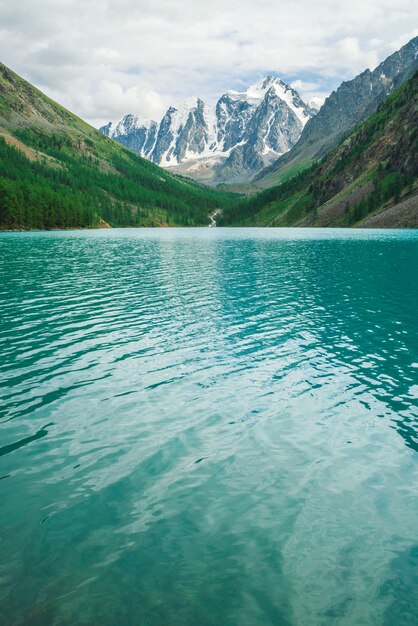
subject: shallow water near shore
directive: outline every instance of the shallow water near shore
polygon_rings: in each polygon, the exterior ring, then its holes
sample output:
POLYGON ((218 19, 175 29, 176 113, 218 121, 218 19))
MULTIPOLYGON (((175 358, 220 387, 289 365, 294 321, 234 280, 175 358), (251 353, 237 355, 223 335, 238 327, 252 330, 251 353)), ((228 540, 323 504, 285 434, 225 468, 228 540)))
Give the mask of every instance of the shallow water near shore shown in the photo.
POLYGON ((120 230, 0 234, 0 521, 0 624, 51 626, 269 626, 417 626, 418 610, 418 231, 206 228, 202 229, 120 230))

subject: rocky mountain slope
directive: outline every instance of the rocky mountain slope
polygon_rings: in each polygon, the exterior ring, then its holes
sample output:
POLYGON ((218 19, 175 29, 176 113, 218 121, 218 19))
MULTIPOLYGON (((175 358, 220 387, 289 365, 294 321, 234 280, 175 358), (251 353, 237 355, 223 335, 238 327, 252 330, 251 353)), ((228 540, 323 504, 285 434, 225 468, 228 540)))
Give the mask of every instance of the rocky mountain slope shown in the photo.
POLYGON ((206 225, 210 223, 209 215, 217 209, 228 205, 229 197, 172 175, 108 138, 46 96, 4 65, 0 64, 0 229, 89 227, 101 225, 206 225))
POLYGON ((418 227, 418 72, 399 87, 379 105, 377 111, 359 126, 321 161, 275 187, 269 189, 224 211, 222 221, 224 225, 290 226, 323 226, 418 227))
POLYGON ((413 75, 418 68, 418 37, 416 37, 377 66, 374 71, 366 70, 352 80, 342 83, 340 87, 328 97, 317 115, 306 124, 299 140, 293 148, 270 166, 256 176, 255 181, 258 187, 270 187, 293 172, 300 171, 315 159, 321 158, 331 148, 337 145, 340 139, 352 130, 359 123, 372 114, 386 97, 390 93, 405 80, 413 75))
POLYGON ((276 160, 278 156, 287 152, 298 140, 305 125, 317 111, 304 103, 297 92, 278 78, 270 76, 242 92, 229 91, 220 98, 214 107, 210 107, 198 98, 192 98, 177 108, 173 106, 169 108, 160 123, 153 121, 143 121, 131 114, 127 115, 117 124, 110 123, 100 129, 102 133, 115 139, 138 154, 162 166, 212 184, 223 182, 236 182, 247 181, 269 163, 276 160))

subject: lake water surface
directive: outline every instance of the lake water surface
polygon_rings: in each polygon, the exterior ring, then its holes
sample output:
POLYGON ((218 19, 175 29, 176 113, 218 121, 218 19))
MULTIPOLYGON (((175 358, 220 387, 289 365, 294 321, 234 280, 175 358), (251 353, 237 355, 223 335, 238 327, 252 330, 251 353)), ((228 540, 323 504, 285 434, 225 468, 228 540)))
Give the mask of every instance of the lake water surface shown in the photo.
POLYGON ((97 231, 0 234, 0 525, 0 623, 6 626, 417 626, 418 611, 418 232, 219 228, 97 231))

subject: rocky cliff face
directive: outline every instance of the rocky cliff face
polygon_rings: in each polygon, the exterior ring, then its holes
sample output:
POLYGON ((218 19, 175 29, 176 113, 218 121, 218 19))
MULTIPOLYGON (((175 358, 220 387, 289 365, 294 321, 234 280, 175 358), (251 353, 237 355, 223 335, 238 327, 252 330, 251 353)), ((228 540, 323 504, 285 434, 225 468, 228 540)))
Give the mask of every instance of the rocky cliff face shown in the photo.
POLYGON ((191 99, 178 108, 171 106, 159 124, 155 122, 143 122, 132 115, 127 115, 116 125, 110 123, 100 129, 107 136, 112 137, 139 154, 164 167, 169 167, 198 179, 204 179, 208 182, 238 182, 247 181, 264 167, 292 148, 298 140, 305 125, 317 111, 305 103, 296 91, 276 77, 268 77, 243 92, 231 91, 223 95, 213 108, 208 106, 198 98, 191 99))
POLYGON ((154 146, 157 135, 158 126, 155 121, 144 122, 139 120, 136 116, 129 114, 124 117, 116 126, 110 123, 100 129, 103 134, 116 140, 123 145, 142 156, 146 156, 154 146))
POLYGON ((375 112, 379 104, 397 87, 404 81, 413 75, 418 67, 418 36, 377 66, 374 71, 366 70, 352 80, 342 83, 339 88, 328 97, 317 115, 308 121, 297 144, 288 152, 256 177, 259 181, 270 176, 272 185, 278 182, 271 175, 286 167, 288 169, 303 159, 309 158, 320 158, 325 155, 328 150, 338 144, 339 140, 353 129, 358 124, 375 112))
POLYGON ((247 181, 249 173, 260 171, 266 164, 277 156, 285 153, 297 142, 306 123, 314 114, 314 110, 306 105, 295 91, 281 81, 273 81, 266 79, 261 86, 265 93, 258 105, 253 109, 241 136, 235 136, 236 143, 225 162, 215 168, 218 179, 229 181, 247 181))
MULTIPOLYGON (((366 70, 351 81, 343 82, 340 87, 328 97, 316 119, 309 124, 305 130, 302 141, 312 141, 318 138, 323 139, 324 135, 340 137, 373 113, 389 93, 403 81, 413 75, 417 68, 418 36, 400 50, 396 52, 381 63, 374 71, 366 70)), ((333 138, 331 143, 336 142, 333 138)))

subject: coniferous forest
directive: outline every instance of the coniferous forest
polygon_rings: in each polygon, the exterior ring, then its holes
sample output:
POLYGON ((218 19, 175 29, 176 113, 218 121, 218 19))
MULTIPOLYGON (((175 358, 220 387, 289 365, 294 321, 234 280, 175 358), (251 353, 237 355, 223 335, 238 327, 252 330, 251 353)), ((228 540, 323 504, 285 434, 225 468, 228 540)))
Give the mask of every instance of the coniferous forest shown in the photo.
POLYGON ((153 172, 155 168, 135 155, 126 152, 122 155, 113 155, 111 168, 106 172, 96 165, 93 157, 88 155, 76 157, 64 152, 60 146, 66 138, 57 137, 52 148, 49 139, 39 133, 25 129, 14 134, 27 145, 42 151, 47 156, 40 160, 29 160, 21 150, 9 145, 0 136, 0 226, 6 229, 20 229, 83 228, 98 226, 101 220, 112 226, 152 226, 164 224, 191 226, 208 224, 208 212, 218 207, 220 202, 226 204, 231 201, 227 195, 203 189, 192 183, 164 175, 160 181, 153 172), (139 160, 142 167, 138 172, 139 160))
POLYGON ((216 209, 227 208, 232 201, 232 194, 220 193, 178 176, 173 176, 108 138, 50 99, 5 66, 0 63, 0 228, 4 230, 28 229, 81 228, 95 227, 107 224, 111 226, 155 226, 170 225, 187 226, 208 225, 210 221, 208 215, 216 209))

